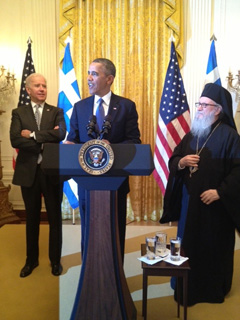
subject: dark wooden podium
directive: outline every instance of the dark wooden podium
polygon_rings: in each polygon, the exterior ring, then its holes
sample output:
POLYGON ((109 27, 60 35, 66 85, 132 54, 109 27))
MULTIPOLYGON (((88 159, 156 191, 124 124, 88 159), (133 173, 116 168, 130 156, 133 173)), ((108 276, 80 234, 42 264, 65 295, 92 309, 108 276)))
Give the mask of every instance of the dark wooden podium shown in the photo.
POLYGON ((78 154, 82 145, 63 145, 47 144, 44 146, 42 167, 49 174, 72 178, 82 187, 86 189, 87 203, 86 207, 87 217, 85 233, 86 235, 80 279, 75 300, 74 306, 72 311, 71 320, 133 320, 137 318, 136 310, 130 293, 127 284, 122 264, 118 231, 117 190, 129 175, 145 176, 150 175, 154 168, 151 150, 149 145, 119 144, 111 145, 114 153, 114 162, 110 170, 102 175, 91 175, 85 172, 81 167, 78 160, 78 154))

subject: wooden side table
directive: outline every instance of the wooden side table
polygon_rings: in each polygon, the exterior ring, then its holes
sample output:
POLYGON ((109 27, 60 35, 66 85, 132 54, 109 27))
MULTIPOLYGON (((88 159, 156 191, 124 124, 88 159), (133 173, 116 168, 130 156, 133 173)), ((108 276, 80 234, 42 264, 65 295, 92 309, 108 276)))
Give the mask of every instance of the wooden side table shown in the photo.
MULTIPOLYGON (((190 269, 189 262, 188 260, 179 266, 168 263, 164 261, 161 261, 153 265, 149 265, 143 262, 142 261, 143 277, 143 291, 142 310, 142 314, 145 320, 147 319, 147 298, 148 280, 148 276, 174 276, 177 278, 177 282, 179 281, 179 277, 183 279, 183 298, 184 316, 184 320, 187 320, 187 290, 188 276, 188 272, 190 269)), ((178 318, 180 315, 180 301, 179 286, 176 287, 178 288, 177 295, 178 304, 177 307, 177 312, 178 318)), ((146 254, 146 245, 141 243, 141 254, 142 256, 146 254)), ((184 254, 181 252, 182 256, 184 254)))

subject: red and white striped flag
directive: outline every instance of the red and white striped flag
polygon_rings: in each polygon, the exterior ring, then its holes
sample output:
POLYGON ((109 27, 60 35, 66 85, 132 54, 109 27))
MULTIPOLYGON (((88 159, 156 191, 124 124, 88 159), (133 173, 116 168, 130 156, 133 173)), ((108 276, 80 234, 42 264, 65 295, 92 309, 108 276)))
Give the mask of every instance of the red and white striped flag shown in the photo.
POLYGON ((153 175, 161 190, 164 196, 169 174, 168 162, 176 145, 178 145, 186 133, 190 131, 190 113, 186 95, 175 49, 173 41, 171 44, 171 54, 164 85, 160 106, 156 139, 154 155, 154 163, 155 167, 153 175))
MULTIPOLYGON (((29 38, 27 44, 28 42, 28 48, 26 52, 25 60, 23 69, 21 85, 19 97, 18 107, 20 107, 24 105, 28 105, 29 104, 31 100, 27 93, 26 89, 25 88, 26 79, 30 74, 35 73, 34 62, 33 64, 31 49, 31 44, 32 42, 30 38, 29 38)), ((17 154, 18 156, 18 149, 14 149, 13 152, 13 169, 15 169, 17 154)))

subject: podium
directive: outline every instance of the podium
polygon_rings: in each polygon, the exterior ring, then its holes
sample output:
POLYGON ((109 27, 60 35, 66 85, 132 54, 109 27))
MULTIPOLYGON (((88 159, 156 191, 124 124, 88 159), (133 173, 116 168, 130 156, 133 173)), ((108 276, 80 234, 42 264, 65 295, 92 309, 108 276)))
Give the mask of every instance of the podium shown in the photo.
POLYGON ((128 176, 132 175, 141 176, 147 176, 151 174, 154 168, 150 145, 132 144, 111 144, 114 155, 114 161, 111 169, 102 175, 92 175, 84 171, 80 165, 78 160, 78 156, 81 144, 70 145, 58 144, 44 144, 42 167, 45 172, 52 175, 60 174, 64 179, 72 178, 82 187, 86 190, 86 220, 84 247, 81 272, 74 305, 72 311, 71 320, 106 320, 110 319, 119 320, 135 320, 137 317, 136 310, 130 293, 127 284, 122 264, 118 231, 117 192, 118 189, 128 176))

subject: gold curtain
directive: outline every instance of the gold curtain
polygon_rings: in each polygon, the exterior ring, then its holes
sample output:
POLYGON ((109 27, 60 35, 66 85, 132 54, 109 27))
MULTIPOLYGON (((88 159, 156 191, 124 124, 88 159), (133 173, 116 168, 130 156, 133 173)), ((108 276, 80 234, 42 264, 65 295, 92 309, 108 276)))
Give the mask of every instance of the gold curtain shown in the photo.
MULTIPOLYGON (((139 116, 139 123, 142 143, 151 145, 152 153, 154 153, 155 140, 161 95, 170 55, 170 46, 169 37, 174 36, 176 49, 179 55, 179 64, 182 65, 183 55, 182 0, 170 0, 166 1, 160 0, 60 0, 60 63, 63 57, 66 37, 70 35, 72 39, 71 53, 80 91, 81 97, 85 98, 89 95, 87 83, 87 73, 89 65, 94 58, 104 57, 113 61, 116 66, 117 72, 112 88, 113 92, 131 99, 136 103, 139 116)), ((129 197, 128 220, 158 220, 162 207, 162 196, 159 188, 152 175, 148 177, 130 177, 130 184, 131 191, 129 197)))

